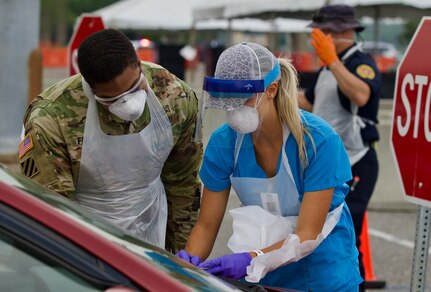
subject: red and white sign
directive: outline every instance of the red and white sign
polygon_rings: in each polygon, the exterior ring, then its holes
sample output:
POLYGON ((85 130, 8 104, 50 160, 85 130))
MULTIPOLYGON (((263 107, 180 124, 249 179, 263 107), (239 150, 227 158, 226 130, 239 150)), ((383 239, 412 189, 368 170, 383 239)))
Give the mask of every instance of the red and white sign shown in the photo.
POLYGON ((72 37, 71 38, 68 45, 68 62, 69 74, 70 76, 79 73, 77 58, 78 48, 82 41, 90 35, 105 28, 103 21, 101 17, 87 14, 82 14, 77 20, 72 37))
POLYGON ((397 69, 395 88, 391 141, 393 153, 403 184, 406 200, 427 207, 431 207, 431 127, 430 123, 431 99, 431 17, 424 17, 418 27, 397 69))

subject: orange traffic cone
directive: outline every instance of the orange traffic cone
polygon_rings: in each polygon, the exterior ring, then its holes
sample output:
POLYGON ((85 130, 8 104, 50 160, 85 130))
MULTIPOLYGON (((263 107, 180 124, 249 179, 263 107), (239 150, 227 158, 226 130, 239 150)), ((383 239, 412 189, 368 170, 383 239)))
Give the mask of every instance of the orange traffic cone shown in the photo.
POLYGON ((371 251, 371 244, 369 239, 368 230, 368 226, 367 211, 364 216, 362 230, 360 238, 361 241, 360 250, 362 254, 362 259, 364 267, 365 273, 365 288, 374 289, 381 289, 386 286, 386 282, 383 280, 377 280, 374 274, 371 251))

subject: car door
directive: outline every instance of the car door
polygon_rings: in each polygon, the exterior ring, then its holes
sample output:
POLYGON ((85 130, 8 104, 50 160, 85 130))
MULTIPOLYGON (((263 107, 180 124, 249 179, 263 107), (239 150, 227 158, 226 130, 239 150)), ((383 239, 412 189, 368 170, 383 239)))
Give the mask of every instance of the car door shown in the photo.
POLYGON ((8 206, 0 203, 0 291, 33 291, 37 292, 48 291, 60 291, 64 292, 75 291, 103 291, 109 288, 118 286, 127 287, 137 291, 141 290, 125 276, 107 264, 56 233, 19 212, 8 206))

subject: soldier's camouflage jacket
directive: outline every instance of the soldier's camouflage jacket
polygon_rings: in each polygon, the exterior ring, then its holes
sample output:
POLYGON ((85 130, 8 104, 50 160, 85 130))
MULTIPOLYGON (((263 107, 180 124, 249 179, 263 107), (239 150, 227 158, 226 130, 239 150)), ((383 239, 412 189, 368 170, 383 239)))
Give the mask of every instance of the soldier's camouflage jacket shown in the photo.
MULTIPOLYGON (((79 173, 84 128, 88 103, 88 99, 83 92, 80 73, 57 83, 47 89, 32 101, 27 110, 24 118, 25 136, 19 147, 19 160, 22 173, 41 184, 63 195, 73 199, 79 173)), ((168 206, 168 222, 166 244, 167 249, 174 252, 183 247, 194 223, 195 223, 200 201, 200 182, 198 178, 198 172, 202 157, 202 142, 196 142, 195 135, 201 136, 201 129, 196 129, 198 110, 198 100, 194 91, 179 79, 162 67, 148 62, 142 62, 142 68, 146 79, 162 105, 172 125, 174 144, 173 148, 164 165, 161 176, 167 194, 168 206)), ((124 121, 109 113, 107 109, 97 103, 102 131, 109 135, 120 135, 139 132, 149 123, 149 110, 147 106, 143 114, 138 120, 131 122, 124 121)))

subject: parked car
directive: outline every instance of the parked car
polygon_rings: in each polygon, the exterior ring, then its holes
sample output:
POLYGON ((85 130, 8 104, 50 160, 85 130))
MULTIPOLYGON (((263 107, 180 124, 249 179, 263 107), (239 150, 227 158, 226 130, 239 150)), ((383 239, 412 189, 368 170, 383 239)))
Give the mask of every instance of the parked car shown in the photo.
POLYGON ((142 291, 252 291, 287 291, 282 289, 264 288, 258 285, 246 284, 236 281, 226 282, 208 273, 181 260, 171 253, 136 238, 100 217, 89 212, 74 202, 46 189, 0 164, 0 291, 32 291, 39 292, 63 291, 107 291, 111 292, 142 291))
POLYGON ((395 70, 398 63, 399 59, 398 57, 399 53, 395 46, 392 43, 379 41, 379 42, 368 41, 364 41, 362 46, 363 51, 373 56, 380 71, 385 72, 395 70))

